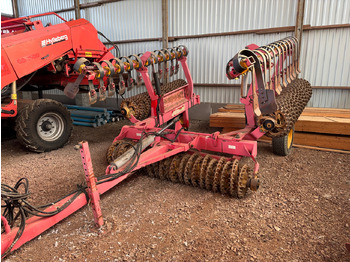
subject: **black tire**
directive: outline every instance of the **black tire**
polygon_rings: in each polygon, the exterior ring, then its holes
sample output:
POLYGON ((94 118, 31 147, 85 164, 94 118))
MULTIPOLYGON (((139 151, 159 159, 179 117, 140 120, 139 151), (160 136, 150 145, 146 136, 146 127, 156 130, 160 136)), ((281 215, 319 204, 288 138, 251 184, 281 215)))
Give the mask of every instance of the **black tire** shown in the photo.
POLYGON ((293 146, 294 134, 294 125, 290 130, 288 134, 284 136, 275 138, 272 139, 272 145, 273 153, 280 156, 285 156, 289 155, 291 151, 293 146))
POLYGON ((48 152, 63 147, 68 141, 72 133, 73 126, 69 111, 60 103, 54 100, 48 99, 38 99, 23 107, 18 113, 15 129, 18 141, 28 149, 34 152, 48 152))

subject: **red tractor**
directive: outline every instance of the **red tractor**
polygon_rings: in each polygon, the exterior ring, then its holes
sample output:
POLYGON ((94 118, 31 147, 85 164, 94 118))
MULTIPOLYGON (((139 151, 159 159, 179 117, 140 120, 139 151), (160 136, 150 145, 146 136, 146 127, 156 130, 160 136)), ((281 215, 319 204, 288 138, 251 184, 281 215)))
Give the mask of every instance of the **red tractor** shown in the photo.
POLYGON ((98 38, 98 32, 89 21, 82 19, 67 21, 54 12, 12 19, 2 17, 1 26, 1 119, 15 119, 15 129, 18 140, 31 151, 40 152, 50 151, 62 147, 69 139, 72 129, 72 123, 69 112, 61 103, 50 99, 42 99, 42 91, 55 88, 62 89, 68 97, 74 98, 80 89, 88 89, 92 103, 97 100, 96 90, 99 90, 100 100, 106 99, 107 95, 115 95, 115 84, 111 81, 106 91, 105 84, 112 79, 107 79, 107 75, 99 76, 90 81, 82 71, 85 64, 108 60, 114 57, 110 51, 116 47, 106 48, 98 38), (31 21, 34 18, 48 15, 55 15, 64 22, 54 25, 48 24, 44 26, 40 20, 31 21), (27 91, 37 91, 40 99, 34 100, 17 100, 17 94, 18 90, 27 91))

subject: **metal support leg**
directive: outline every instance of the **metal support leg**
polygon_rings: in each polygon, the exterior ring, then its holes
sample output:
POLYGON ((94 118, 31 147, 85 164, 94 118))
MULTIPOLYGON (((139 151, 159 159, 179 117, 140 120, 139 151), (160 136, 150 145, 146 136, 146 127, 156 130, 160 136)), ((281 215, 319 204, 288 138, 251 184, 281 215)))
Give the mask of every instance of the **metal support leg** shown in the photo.
POLYGON ((89 198, 90 202, 89 200, 91 206, 93 210, 94 220, 96 225, 99 227, 103 225, 103 219, 99 201, 100 201, 100 195, 96 186, 96 182, 97 180, 94 174, 91 159, 90 150, 89 152, 88 142, 84 141, 79 143, 78 147, 80 150, 81 157, 83 164, 85 174, 85 178, 87 183, 87 191, 89 198))

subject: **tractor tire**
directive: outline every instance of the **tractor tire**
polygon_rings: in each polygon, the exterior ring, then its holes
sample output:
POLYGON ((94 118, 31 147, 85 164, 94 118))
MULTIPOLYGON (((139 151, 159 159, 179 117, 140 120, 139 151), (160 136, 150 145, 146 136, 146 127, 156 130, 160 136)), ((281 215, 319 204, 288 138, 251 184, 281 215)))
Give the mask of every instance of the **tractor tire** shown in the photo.
POLYGON ((15 129, 18 141, 29 150, 35 152, 48 152, 63 147, 69 140, 73 128, 73 124, 70 116, 70 112, 60 103, 54 100, 48 99, 38 99, 24 106, 18 113, 15 129))
POLYGON ((294 125, 286 136, 278 137, 272 139, 272 145, 273 153, 280 156, 285 156, 289 155, 292 149, 294 137, 294 125))

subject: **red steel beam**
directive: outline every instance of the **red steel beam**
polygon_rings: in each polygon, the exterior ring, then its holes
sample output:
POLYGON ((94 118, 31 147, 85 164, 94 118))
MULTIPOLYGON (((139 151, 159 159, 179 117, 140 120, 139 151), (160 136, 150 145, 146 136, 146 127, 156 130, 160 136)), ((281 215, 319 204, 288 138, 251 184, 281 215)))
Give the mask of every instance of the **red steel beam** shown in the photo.
MULTIPOLYGON (((41 218, 36 216, 29 218, 26 222, 25 229, 22 235, 13 247, 11 251, 13 251, 17 249, 27 242, 33 239, 51 227, 77 211, 88 203, 85 194, 81 193, 67 208, 57 214, 53 216, 41 218)), ((1 237, 1 254, 4 254, 6 250, 10 247, 16 235, 19 228, 18 227, 12 229, 9 234, 3 233, 1 237)), ((129 174, 126 174, 112 181, 97 185, 97 188, 100 193, 101 194, 107 191, 128 177, 129 174)), ((46 212, 52 212, 57 208, 61 206, 72 198, 74 194, 73 194, 63 199, 54 205, 44 210, 46 212)))

